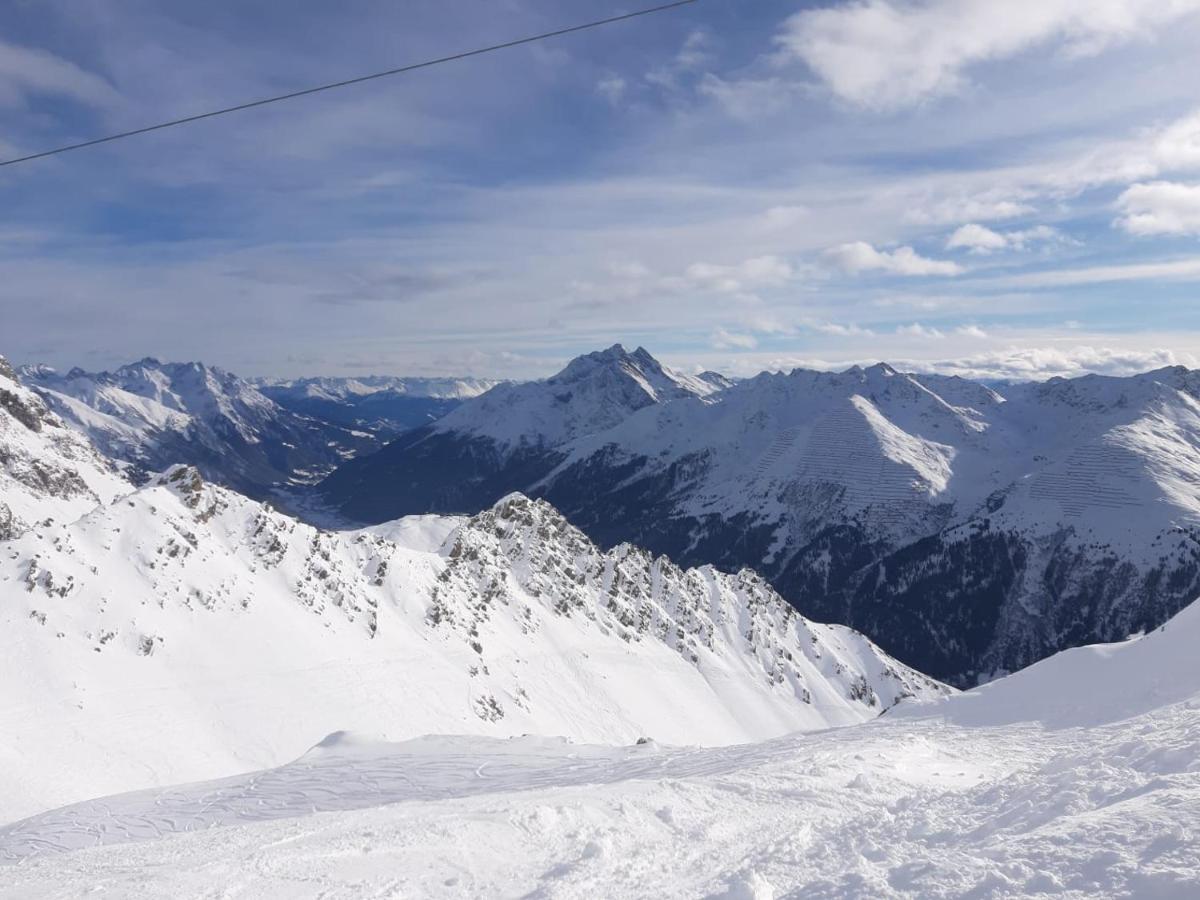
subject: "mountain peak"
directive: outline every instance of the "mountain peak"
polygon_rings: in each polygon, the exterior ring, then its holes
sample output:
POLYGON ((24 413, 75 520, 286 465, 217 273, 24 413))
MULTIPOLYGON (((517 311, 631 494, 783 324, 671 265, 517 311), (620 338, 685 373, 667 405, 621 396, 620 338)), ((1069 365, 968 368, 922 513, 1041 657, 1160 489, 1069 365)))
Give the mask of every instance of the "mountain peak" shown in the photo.
POLYGON ((868 366, 855 364, 842 371, 840 375, 862 378, 888 378, 903 375, 900 371, 884 361, 880 361, 868 366))
POLYGON ((582 355, 574 359, 556 375, 547 380, 548 384, 556 385, 598 379, 611 387, 620 384, 625 386, 623 392, 627 394, 631 388, 634 408, 689 396, 705 397, 727 387, 729 382, 721 377, 711 378, 689 376, 675 371, 664 365, 641 345, 631 352, 618 343, 603 350, 582 355))
POLYGON ((582 354, 573 359, 556 375, 549 380, 568 380, 589 375, 597 370, 619 368, 624 366, 661 368, 660 364, 646 351, 640 347, 631 354, 619 342, 605 349, 582 354))

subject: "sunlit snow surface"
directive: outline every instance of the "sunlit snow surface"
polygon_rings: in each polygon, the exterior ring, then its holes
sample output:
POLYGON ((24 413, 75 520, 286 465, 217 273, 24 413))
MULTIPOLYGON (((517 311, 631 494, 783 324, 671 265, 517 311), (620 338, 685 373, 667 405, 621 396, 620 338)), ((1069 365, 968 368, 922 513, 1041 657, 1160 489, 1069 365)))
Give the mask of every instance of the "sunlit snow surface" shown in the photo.
POLYGON ((977 692, 898 709, 865 725, 726 748, 670 748, 651 743, 605 748, 543 738, 430 737, 393 745, 337 733, 292 764, 269 772, 80 804, 0 828, 0 897, 82 895, 158 897, 783 897, 965 897, 1060 896, 1195 897, 1200 889, 1200 668, 1192 664, 1200 607, 1192 607, 1157 633, 1125 644, 1071 651, 977 692))

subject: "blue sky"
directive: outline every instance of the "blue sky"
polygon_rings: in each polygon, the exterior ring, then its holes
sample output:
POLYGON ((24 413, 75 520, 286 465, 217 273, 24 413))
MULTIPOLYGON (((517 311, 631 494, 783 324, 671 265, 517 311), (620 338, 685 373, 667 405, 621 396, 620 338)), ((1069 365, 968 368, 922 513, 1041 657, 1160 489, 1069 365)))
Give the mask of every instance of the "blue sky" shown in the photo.
MULTIPOLYGON (((572 355, 616 342, 643 344, 670 363, 735 371, 872 361, 994 377, 1133 371, 1200 359, 1200 0, 871 0, 818 4, 781 0, 705 0, 679 11, 0 171, 0 351, 17 361, 103 368, 146 355, 208 361, 245 374, 469 374, 526 377, 547 374, 572 355)), ((441 0, 317 2, 186 2, 37 0, 0 6, 0 153, 15 154, 635 9, 607 0, 441 0)))

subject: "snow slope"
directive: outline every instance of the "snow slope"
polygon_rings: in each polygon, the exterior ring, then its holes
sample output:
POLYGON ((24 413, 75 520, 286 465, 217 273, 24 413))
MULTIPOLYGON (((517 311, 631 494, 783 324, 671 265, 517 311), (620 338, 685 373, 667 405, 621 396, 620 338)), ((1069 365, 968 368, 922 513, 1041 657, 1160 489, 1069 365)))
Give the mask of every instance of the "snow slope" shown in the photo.
POLYGON ((1200 607, 1192 607, 1160 631, 1126 644, 1071 651, 981 689, 924 704, 906 705, 860 726, 724 748, 673 748, 654 743, 601 747, 537 738, 428 737, 395 745, 344 733, 332 734, 295 762, 269 772, 80 804, 0 828, 0 859, 22 864, 2 871, 0 897, 38 898, 93 891, 153 897, 204 895, 294 898, 379 896, 492 897, 932 898, 1064 897, 1191 898, 1200 890, 1200 669, 1183 664, 1200 636, 1200 607), (1081 704, 1084 714, 1061 717, 1071 700, 1081 704))
POLYGON ((1171 705, 1190 702, 1200 696, 1200 665, 1196 654, 1200 639, 1200 603, 1193 603, 1155 631, 1117 643, 1085 646, 1064 651, 1012 675, 955 697, 952 702, 914 703, 896 711, 897 717, 944 717, 946 721, 969 726, 993 726, 1032 722, 1048 728, 1095 727, 1131 719, 1171 705))
POLYGON ((45 520, 73 520, 96 506, 132 489, 132 485, 117 473, 112 465, 95 451, 86 439, 65 426, 37 395, 20 384, 8 362, 0 356, 0 541, 6 540, 45 520))
POLYGON ((621 743, 648 733, 676 743, 728 743, 864 721, 908 696, 931 696, 947 689, 894 662, 851 629, 807 622, 750 571, 728 576, 710 569, 684 570, 627 545, 603 553, 545 503, 514 495, 468 521, 420 520, 376 532, 324 533, 202 479, 193 468, 177 467, 147 486, 71 522, 44 525, 0 546, 0 761, 0 820, 103 793, 229 774, 283 763, 337 727, 380 734, 394 740, 439 732, 503 735, 533 733, 621 743))
POLYGON ((110 372, 92 373, 75 368, 64 374, 43 366, 23 367, 18 374, 26 385, 36 391, 67 423, 90 439, 105 455, 128 464, 137 480, 178 463, 194 464, 208 477, 254 496, 267 497, 276 486, 311 482, 354 453, 377 448, 373 436, 286 410, 264 395, 250 383, 227 372, 198 363, 165 363, 148 358, 110 372))

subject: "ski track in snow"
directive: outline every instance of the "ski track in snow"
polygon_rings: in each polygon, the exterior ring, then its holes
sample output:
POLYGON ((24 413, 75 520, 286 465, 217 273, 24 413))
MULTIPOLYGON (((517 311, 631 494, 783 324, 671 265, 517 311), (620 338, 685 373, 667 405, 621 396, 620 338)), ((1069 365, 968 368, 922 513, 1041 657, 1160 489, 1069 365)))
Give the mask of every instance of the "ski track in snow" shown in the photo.
POLYGON ((888 721, 742 746, 711 749, 577 746, 557 739, 428 738, 391 746, 335 736, 293 764, 254 775, 79 804, 0 828, 0 898, 33 898, 83 895, 158 897, 784 897, 956 897, 1061 896, 1195 897, 1200 889, 1200 704, 1191 701, 1108 726, 1054 730, 1031 724, 966 729, 934 718, 888 721))

